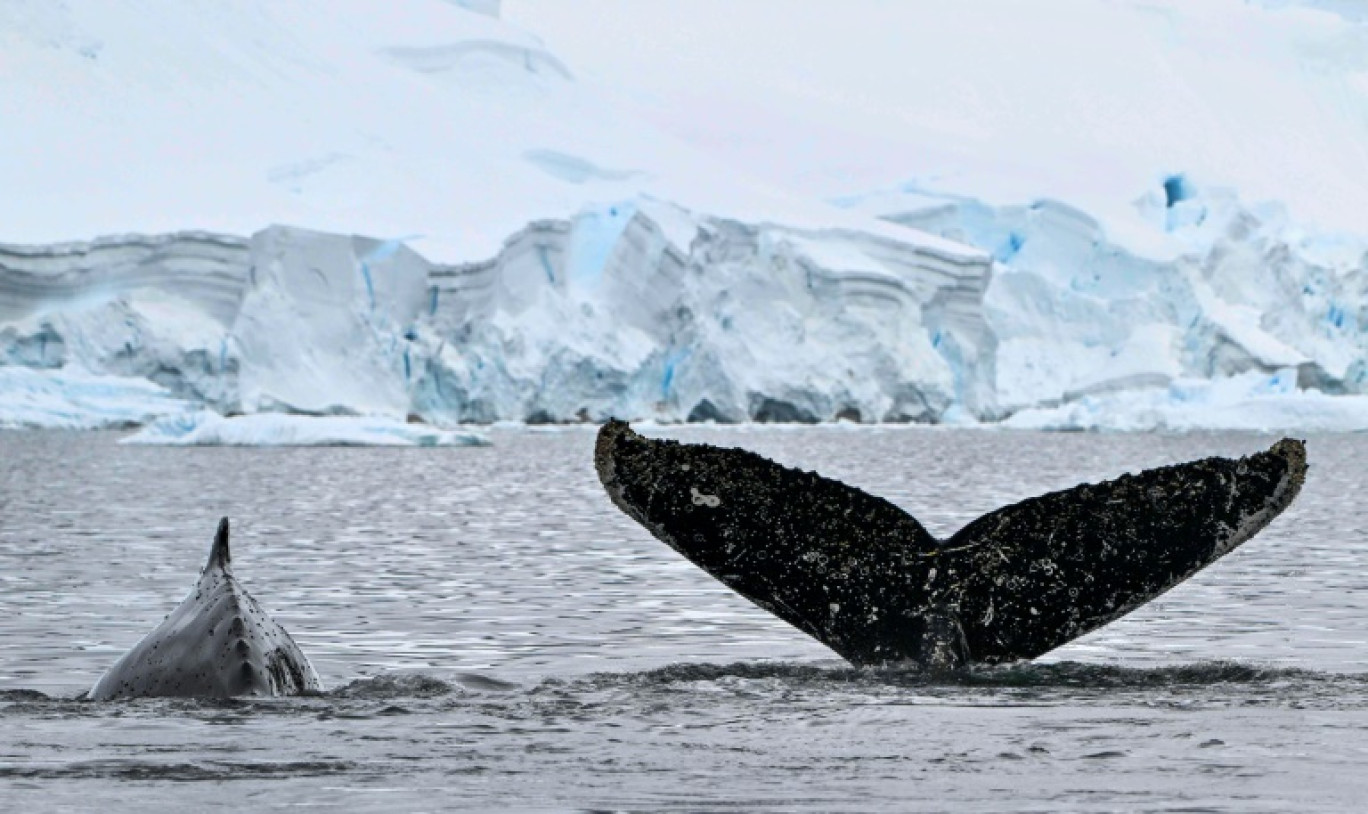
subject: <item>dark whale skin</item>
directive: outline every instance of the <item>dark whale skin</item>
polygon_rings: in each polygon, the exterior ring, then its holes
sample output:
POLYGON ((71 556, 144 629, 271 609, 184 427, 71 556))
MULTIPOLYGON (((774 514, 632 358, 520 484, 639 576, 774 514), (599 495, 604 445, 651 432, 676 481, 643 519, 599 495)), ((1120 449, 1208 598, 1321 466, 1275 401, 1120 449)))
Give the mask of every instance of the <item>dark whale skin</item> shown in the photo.
POLYGON ((322 690, 317 673, 291 636, 263 610, 232 575, 228 518, 222 518, 208 560, 194 589, 166 619, 115 663, 85 696, 94 701, 142 697, 181 697, 214 698, 297 695, 322 690))
POLYGON ((1290 504, 1303 483, 1307 467, 1304 443, 1284 438, 1266 451, 1237 459, 1211 457, 1030 498, 980 517, 946 540, 936 540, 912 516, 887 501, 818 474, 786 467, 744 450, 643 438, 622 421, 611 420, 598 431, 594 465, 612 502, 657 537, 739 594, 818 640, 856 666, 913 662, 933 669, 1034 658, 1118 618, 1168 590, 1253 536, 1290 504))

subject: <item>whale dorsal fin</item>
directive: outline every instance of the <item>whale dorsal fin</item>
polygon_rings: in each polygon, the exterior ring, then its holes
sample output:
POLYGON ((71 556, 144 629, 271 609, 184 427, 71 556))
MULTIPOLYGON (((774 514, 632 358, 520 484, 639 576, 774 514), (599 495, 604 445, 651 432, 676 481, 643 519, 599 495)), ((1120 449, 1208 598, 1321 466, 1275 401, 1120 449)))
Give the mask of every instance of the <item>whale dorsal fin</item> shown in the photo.
POLYGON ((221 519, 204 570, 181 604, 104 673, 87 694, 91 700, 140 697, 225 698, 243 696, 280 696, 316 692, 322 689, 316 672, 287 631, 271 618, 236 580, 230 570, 230 520, 221 519))
POLYGON ((205 571, 215 568, 225 571, 231 571, 231 556, 229 546, 230 523, 228 517, 223 517, 220 521, 207 563, 205 567, 205 571))

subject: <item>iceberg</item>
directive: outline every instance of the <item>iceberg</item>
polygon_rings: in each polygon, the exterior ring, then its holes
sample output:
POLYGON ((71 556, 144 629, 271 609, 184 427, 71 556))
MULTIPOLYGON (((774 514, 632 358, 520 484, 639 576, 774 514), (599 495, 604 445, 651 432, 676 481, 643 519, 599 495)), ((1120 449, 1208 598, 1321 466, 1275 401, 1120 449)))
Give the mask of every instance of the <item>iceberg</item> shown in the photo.
POLYGON ((910 231, 893 236, 855 230, 811 230, 698 215, 676 206, 645 198, 582 213, 569 222, 539 221, 511 237, 497 257, 485 263, 433 269, 433 300, 415 332, 413 411, 435 421, 597 421, 622 414, 664 421, 827 421, 843 416, 865 421, 935 421, 957 404, 975 413, 992 413, 991 338, 978 303, 992 271, 986 254, 910 231))
POLYGON ((184 446, 393 446, 416 447, 459 446, 484 446, 490 443, 483 433, 469 429, 449 430, 373 417, 264 414, 246 416, 224 417, 210 411, 200 410, 161 418, 133 435, 119 440, 122 444, 184 446))
POLYGON ((1236 430, 1262 432, 1368 432, 1368 396, 1330 396, 1315 390, 1307 391, 1295 389, 1296 372, 1288 369, 1270 377, 1252 372, 1217 380, 1178 379, 1166 387, 1139 388, 1083 398, 1055 407, 1026 409, 1001 422, 1007 428, 1062 431, 1173 431, 1236 430))
POLYGON ((328 235, 297 229, 267 229, 253 236, 250 257, 252 273, 229 331, 238 365, 237 390, 243 412, 278 410, 312 413, 344 412, 404 419, 409 413, 408 383, 412 365, 409 347, 421 309, 428 303, 428 263, 400 242, 328 235))

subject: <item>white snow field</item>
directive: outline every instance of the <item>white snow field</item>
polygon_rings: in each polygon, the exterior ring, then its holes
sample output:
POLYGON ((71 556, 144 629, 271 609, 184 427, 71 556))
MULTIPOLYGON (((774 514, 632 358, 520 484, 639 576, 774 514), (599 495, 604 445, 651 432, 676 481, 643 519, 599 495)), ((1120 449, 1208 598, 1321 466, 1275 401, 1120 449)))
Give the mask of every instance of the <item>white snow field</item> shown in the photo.
MULTIPOLYGON (((0 13, 0 275, 0 426, 120 427, 201 407, 227 413, 367 417, 430 434, 466 422, 603 420, 991 422, 1058 429, 1368 429, 1368 22, 1350 3, 1217 0, 1060 0, 1048 4, 778 3, 484 2, 298 0, 225 4, 203 0, 2 0, 0 13)), ((180 439, 228 433, 206 417, 178 417, 146 435, 180 439)), ((261 424, 250 431, 267 443, 284 431, 261 424)))

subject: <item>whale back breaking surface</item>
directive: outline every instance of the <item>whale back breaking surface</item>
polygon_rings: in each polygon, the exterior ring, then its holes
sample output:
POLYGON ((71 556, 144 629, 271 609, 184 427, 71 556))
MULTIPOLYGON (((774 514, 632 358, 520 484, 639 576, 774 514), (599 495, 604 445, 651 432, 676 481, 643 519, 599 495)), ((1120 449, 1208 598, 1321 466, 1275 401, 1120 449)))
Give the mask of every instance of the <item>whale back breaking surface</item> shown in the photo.
POLYGON ((856 665, 914 661, 932 667, 1033 658, 1119 617, 1169 589, 1252 536, 1293 501, 1307 468, 1302 442, 1283 440, 1268 451, 1237 460, 1210 458, 1032 498, 981 517, 944 542, 933 538, 913 517, 887 501, 814 473, 785 467, 748 451, 643 438, 618 420, 601 428, 594 453, 597 472, 612 501, 656 536, 729 587, 813 637, 856 665))
POLYGON ((318 691, 322 688, 317 673, 289 634, 262 609, 233 576, 228 543, 229 526, 226 518, 221 521, 208 561, 192 592, 165 620, 112 666, 95 684, 86 697, 96 700, 132 697, 196 697, 279 696, 318 691))

